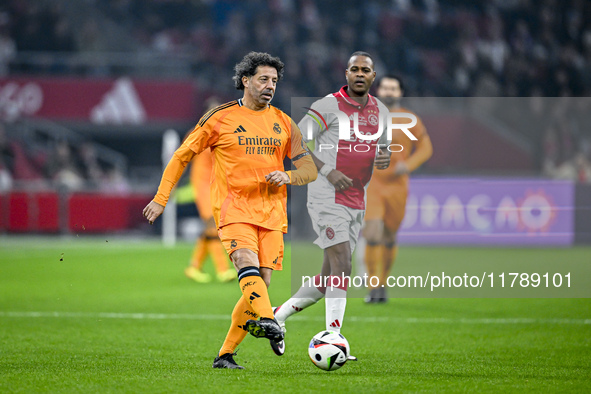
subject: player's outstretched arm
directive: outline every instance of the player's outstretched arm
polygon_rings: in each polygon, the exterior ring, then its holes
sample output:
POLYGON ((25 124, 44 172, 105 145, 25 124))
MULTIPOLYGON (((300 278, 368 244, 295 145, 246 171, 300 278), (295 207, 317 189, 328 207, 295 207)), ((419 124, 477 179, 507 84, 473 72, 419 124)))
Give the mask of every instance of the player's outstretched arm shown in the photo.
POLYGON ((144 217, 152 224, 157 217, 161 215, 167 203, 172 190, 180 178, 184 170, 187 165, 196 154, 186 145, 182 144, 175 152, 164 170, 158 190, 152 202, 151 202, 144 208, 143 213, 144 217))

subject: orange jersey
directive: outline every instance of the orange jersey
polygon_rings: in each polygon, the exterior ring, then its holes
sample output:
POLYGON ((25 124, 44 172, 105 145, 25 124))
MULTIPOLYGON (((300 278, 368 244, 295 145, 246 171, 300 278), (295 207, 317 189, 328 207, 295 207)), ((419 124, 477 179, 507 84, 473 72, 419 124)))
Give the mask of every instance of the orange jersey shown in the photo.
POLYGON ((211 187, 212 212, 218 228, 231 223, 248 223, 272 230, 287 231, 287 216, 286 211, 287 195, 286 186, 275 186, 266 182, 265 176, 275 170, 284 171, 283 161, 286 156, 290 157, 298 169, 287 173, 293 185, 304 184, 316 179, 316 168, 302 139, 300 131, 288 115, 271 106, 261 111, 254 111, 243 106, 241 99, 218 106, 205 114, 182 144, 165 170, 159 189, 154 201, 162 205, 166 204, 170 192, 183 170, 192 157, 211 147, 214 159, 211 187))
MULTIPOLYGON (((401 160, 406 160, 411 154, 421 140, 427 136, 426 128, 420 118, 410 110, 403 108, 398 108, 390 112, 403 112, 412 114, 417 117, 417 124, 408 130, 417 138, 417 142, 412 140, 401 131, 394 130, 393 132, 391 144, 402 145, 403 150, 399 152, 395 152, 401 148, 398 145, 391 148, 392 151, 390 164, 388 168, 383 170, 377 169, 374 170, 370 183, 388 184, 397 181, 406 183, 408 179, 408 175, 396 176, 394 170, 397 162, 401 160)), ((392 123, 408 123, 408 118, 393 118, 392 123)))
POLYGON ((190 176, 190 182, 194 191, 196 205, 200 216, 204 221, 212 217, 212 212, 210 195, 210 191, 214 157, 210 149, 206 149, 191 161, 190 176))

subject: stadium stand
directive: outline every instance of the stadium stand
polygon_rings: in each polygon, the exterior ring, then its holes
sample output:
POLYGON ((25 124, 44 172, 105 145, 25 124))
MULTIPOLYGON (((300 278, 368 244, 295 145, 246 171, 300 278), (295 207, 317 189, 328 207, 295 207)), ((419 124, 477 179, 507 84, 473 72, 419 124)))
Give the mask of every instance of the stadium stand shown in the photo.
MULTIPOLYGON (((289 74, 283 90, 298 96, 317 96, 340 81, 332 70, 343 66, 351 48, 364 48, 377 58, 378 71, 397 70, 406 78, 410 95, 466 96, 588 96, 591 79, 591 27, 588 17, 591 5, 581 0, 563 1, 496 0, 488 3, 457 0, 421 1, 401 0, 389 1, 369 0, 360 9, 354 1, 214 1, 96 0, 77 10, 85 13, 76 18, 76 34, 66 11, 72 3, 56 0, 13 0, 1 7, 0 25, 7 26, 12 40, 16 43, 17 55, 8 62, 13 72, 84 73, 82 51, 111 51, 106 60, 108 73, 146 73, 146 66, 163 54, 175 64, 174 74, 193 77, 213 88, 215 81, 225 78, 246 47, 275 53, 285 60, 289 74), (44 63, 30 52, 68 52, 72 59, 70 69, 44 63), (135 53, 127 53, 127 60, 117 52, 122 41, 131 42, 135 53), (102 26, 117 26, 119 40, 107 39, 102 26), (142 61, 136 56, 141 52, 149 61, 142 61)), ((155 66, 151 72, 160 76, 163 70, 155 66)), ((223 92, 231 95, 231 87, 223 92)))
MULTIPOLYGON (((351 0, 302 1, 288 0, 258 0, 238 2, 227 0, 190 1, 132 0, 10 0, 0 3, 0 79, 4 78, 5 97, 12 93, 13 79, 22 84, 29 78, 44 78, 43 83, 65 77, 64 87, 79 81, 106 81, 114 86, 95 106, 90 120, 56 121, 70 130, 67 140, 72 149, 82 140, 94 145, 100 170, 83 170, 84 187, 92 189, 100 172, 104 179, 107 172, 122 190, 151 183, 159 169, 159 146, 166 119, 154 118, 154 111, 136 104, 159 87, 131 88, 129 80, 180 81, 179 85, 191 85, 196 98, 173 126, 182 135, 198 118, 204 101, 213 94, 229 100, 236 96, 231 81, 233 65, 249 50, 267 51, 283 58, 287 72, 273 104, 289 111, 291 97, 315 97, 334 90, 343 82, 341 73, 351 52, 361 48, 373 54, 379 75, 394 70, 404 78, 407 97, 441 97, 464 98, 504 97, 506 104, 478 115, 482 133, 474 141, 510 144, 513 161, 495 158, 479 151, 458 155, 444 149, 445 141, 439 141, 435 156, 423 167, 424 172, 489 173, 506 171, 585 182, 591 182, 591 131, 583 125, 590 123, 587 98, 591 93, 591 3, 579 0, 497 0, 486 2, 463 0, 367 0, 362 6, 351 0), (127 125, 111 125, 125 114, 104 112, 123 95, 127 98, 131 117, 127 125), (113 150, 119 151, 126 165, 110 165, 113 150), (540 114, 540 118, 523 118, 522 109, 540 114), (134 144, 140 131, 144 137, 145 150, 134 144), (568 99, 577 97, 576 106, 568 99)), ((21 158, 33 156, 25 167, 37 168, 52 156, 51 146, 25 140, 25 134, 18 137, 24 150, 21 158)), ((13 110, 0 96, 0 120, 5 120, 9 139, 21 128, 13 110)), ((35 171, 24 171, 22 164, 18 169, 53 182, 45 167, 35 171)), ((464 129, 454 132, 463 139, 471 126, 463 122, 464 129)), ((455 126, 453 117, 446 120, 449 127, 455 126)), ((11 179, 18 180, 19 176, 12 172, 11 179)))

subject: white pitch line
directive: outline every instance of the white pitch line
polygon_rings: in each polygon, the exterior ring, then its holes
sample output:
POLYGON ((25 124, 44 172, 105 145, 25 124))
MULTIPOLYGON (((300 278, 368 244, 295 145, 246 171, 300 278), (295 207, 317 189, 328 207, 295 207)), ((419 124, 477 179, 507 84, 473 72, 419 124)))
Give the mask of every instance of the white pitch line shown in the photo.
MULTIPOLYGON (((346 320, 350 322, 371 323, 380 323, 433 324, 546 324, 579 325, 591 325, 591 319, 548 318, 544 319, 534 318, 400 318, 388 316, 347 316, 346 320)), ((186 314, 131 313, 95 313, 73 312, 17 312, 19 311, 10 312, 0 311, 0 317, 9 318, 75 318, 108 319, 163 320, 220 320, 218 321, 230 320, 230 315, 186 314)), ((324 317, 308 316, 294 316, 289 320, 298 321, 324 321, 324 317)))
POLYGON ((44 318, 48 317, 61 318, 80 318, 113 319, 126 319, 149 320, 221 320, 230 319, 230 315, 201 315, 179 314, 136 313, 95 313, 73 312, 0 312, 0 317, 34 318, 44 318))

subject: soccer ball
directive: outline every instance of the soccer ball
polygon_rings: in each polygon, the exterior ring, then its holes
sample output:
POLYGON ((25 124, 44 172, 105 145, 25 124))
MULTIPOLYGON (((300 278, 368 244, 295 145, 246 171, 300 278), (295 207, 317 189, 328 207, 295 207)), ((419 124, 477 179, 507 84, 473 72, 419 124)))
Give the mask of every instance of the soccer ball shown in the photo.
POLYGON ((350 348, 347 340, 342 334, 332 331, 321 331, 311 339, 308 350, 311 361, 319 368, 328 371, 333 371, 342 367, 346 362, 350 354, 350 348))

